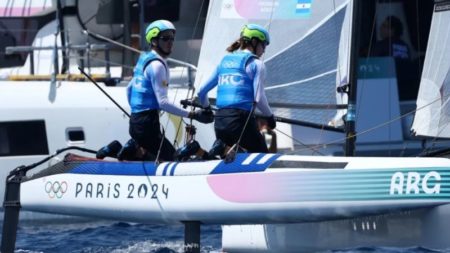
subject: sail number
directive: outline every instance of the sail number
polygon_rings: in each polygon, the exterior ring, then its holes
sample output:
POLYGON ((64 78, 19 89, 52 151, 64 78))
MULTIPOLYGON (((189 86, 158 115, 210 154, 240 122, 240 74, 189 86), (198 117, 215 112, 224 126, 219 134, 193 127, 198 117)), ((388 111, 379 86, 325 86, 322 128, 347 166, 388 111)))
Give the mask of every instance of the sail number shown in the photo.
POLYGON ((137 199, 147 198, 154 199, 160 199, 158 198, 168 199, 169 195, 169 188, 164 184, 151 184, 151 185, 143 183, 139 184, 130 183, 124 187, 119 183, 84 183, 76 182, 75 193, 75 198, 86 198, 107 199, 111 198, 116 199, 120 198, 137 199))

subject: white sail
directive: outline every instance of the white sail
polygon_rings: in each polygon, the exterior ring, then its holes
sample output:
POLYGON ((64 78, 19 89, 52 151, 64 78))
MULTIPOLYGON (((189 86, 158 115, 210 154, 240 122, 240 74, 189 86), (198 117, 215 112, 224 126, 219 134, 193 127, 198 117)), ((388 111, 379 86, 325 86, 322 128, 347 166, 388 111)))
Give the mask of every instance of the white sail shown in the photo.
POLYGON ((427 50, 417 102, 417 110, 412 128, 416 135, 421 136, 430 136, 444 138, 450 138, 450 104, 449 106, 450 93, 450 1, 445 1, 436 5, 432 21, 427 50))
MULTIPOLYGON (((307 104, 336 104, 335 90, 336 86, 338 60, 339 42, 346 8, 348 0, 327 1, 298 0, 256 0, 252 1, 232 0, 217 0, 210 3, 198 68, 195 86, 200 86, 208 77, 226 53, 225 49, 238 38, 243 25, 250 22, 259 24, 267 28, 271 36, 271 42, 264 55, 267 71, 265 86, 267 96, 270 103, 307 104)), ((335 115, 336 110, 306 110, 278 109, 274 111, 279 116, 289 117, 311 122, 325 124, 335 115)), ((211 97, 215 97, 215 92, 210 92, 211 97)))

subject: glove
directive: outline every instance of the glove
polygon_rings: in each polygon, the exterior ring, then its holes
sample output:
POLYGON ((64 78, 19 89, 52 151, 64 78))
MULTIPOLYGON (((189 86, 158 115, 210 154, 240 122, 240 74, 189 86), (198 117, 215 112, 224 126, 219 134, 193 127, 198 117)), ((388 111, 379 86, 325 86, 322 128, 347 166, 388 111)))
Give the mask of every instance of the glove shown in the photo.
POLYGON ((275 129, 276 127, 276 122, 274 116, 275 115, 272 115, 268 117, 267 120, 268 127, 271 129, 275 129))
POLYGON ((193 112, 192 112, 190 116, 190 118, 205 124, 212 123, 214 120, 214 116, 211 110, 197 110, 193 112))

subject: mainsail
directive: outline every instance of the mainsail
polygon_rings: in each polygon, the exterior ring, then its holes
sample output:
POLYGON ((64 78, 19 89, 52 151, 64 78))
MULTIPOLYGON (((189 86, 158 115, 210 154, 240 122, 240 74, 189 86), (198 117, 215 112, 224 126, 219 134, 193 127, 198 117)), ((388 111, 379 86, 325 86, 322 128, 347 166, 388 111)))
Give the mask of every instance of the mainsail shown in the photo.
MULTIPOLYGON (((196 88, 208 77, 226 53, 225 49, 239 37, 240 29, 247 23, 256 23, 266 27, 269 31, 271 36, 271 43, 267 48, 264 56, 267 72, 265 85, 266 93, 270 103, 276 106, 275 113, 279 116, 287 117, 319 124, 326 124, 336 113, 336 109, 332 107, 326 110, 297 109, 302 105, 319 104, 326 108, 325 105, 336 104, 336 79, 340 84, 346 75, 339 66, 339 46, 348 0, 321 1, 303 0, 254 0, 250 1, 236 0, 218 0, 210 3, 198 68, 196 83, 196 88)), ((210 96, 215 97, 215 92, 211 92, 210 96)))
POLYGON ((432 21, 423 72, 417 102, 417 109, 412 129, 417 136, 429 136, 443 138, 449 138, 450 136, 450 79, 450 25, 450 1, 445 1, 436 4, 432 21))

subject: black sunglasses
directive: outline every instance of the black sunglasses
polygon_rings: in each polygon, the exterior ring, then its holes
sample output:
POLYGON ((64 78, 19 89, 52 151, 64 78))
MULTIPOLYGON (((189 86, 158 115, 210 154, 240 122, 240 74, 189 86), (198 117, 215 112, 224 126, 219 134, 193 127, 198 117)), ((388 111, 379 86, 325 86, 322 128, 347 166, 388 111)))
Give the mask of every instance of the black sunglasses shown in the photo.
POLYGON ((175 38, 172 36, 161 36, 163 37, 158 37, 164 42, 168 42, 169 41, 173 42, 175 38))

